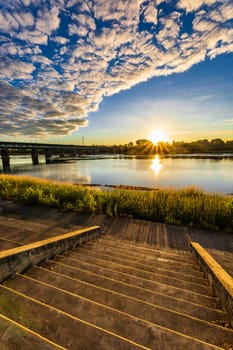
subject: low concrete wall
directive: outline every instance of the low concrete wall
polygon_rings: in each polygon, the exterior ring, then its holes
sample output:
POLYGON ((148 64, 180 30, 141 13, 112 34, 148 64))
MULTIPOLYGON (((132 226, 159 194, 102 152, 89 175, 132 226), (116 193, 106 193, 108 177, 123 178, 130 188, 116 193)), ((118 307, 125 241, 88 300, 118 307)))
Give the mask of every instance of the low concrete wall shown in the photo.
POLYGON ((214 295, 219 298, 222 304, 223 308, 226 312, 228 316, 228 321, 233 328, 233 279, 215 260, 199 243, 195 242, 191 242, 191 247, 199 265, 207 278, 214 295))
POLYGON ((64 234, 60 235, 47 239, 39 241, 29 244, 0 252, 0 283, 9 276, 17 272, 19 273, 31 266, 38 264, 43 261, 63 252, 68 249, 79 245, 86 241, 96 238, 100 235, 99 230, 99 226, 93 226, 87 228, 78 230, 64 234))

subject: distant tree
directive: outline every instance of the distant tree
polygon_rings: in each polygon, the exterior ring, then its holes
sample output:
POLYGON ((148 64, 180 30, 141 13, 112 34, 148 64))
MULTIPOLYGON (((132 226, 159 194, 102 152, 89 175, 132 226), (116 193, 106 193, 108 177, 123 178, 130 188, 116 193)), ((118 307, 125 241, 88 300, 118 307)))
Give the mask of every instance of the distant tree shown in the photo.
POLYGON ((226 141, 225 146, 225 151, 228 152, 232 152, 233 154, 233 140, 229 141, 226 141))
POLYGON ((224 150, 224 145, 225 145, 224 141, 220 138, 215 138, 217 139, 212 139, 210 142, 210 149, 213 151, 217 151, 215 152, 222 151, 224 150))
POLYGON ((144 145, 148 143, 149 142, 151 142, 149 140, 145 139, 138 139, 140 140, 136 140, 136 145, 144 145))
POLYGON ((146 139, 140 139, 136 141, 136 146, 134 148, 134 153, 139 155, 153 154, 155 153, 154 148, 155 148, 152 142, 146 139))
POLYGON ((100 153, 126 154, 145 155, 153 154, 157 153, 162 154, 186 154, 216 152, 233 152, 233 140, 231 140, 224 142, 221 138, 217 138, 210 141, 203 139, 195 141, 189 142, 177 141, 179 142, 173 141, 171 144, 167 142, 159 142, 156 146, 150 141, 146 139, 140 139, 135 142, 135 145, 132 141, 127 144, 106 146, 106 145, 101 146, 101 150, 100 153))

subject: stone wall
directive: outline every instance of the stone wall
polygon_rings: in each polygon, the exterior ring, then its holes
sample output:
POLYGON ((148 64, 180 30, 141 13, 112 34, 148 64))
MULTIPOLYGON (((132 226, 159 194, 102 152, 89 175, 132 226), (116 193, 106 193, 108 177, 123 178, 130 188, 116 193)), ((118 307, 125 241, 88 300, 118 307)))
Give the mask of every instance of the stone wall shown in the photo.
POLYGON ((99 230, 99 226, 94 226, 60 235, 47 239, 22 246, 16 248, 10 249, 0 252, 0 283, 5 279, 11 275, 14 275, 17 271, 19 274, 31 266, 38 264, 43 261, 51 258, 57 254, 60 254, 66 250, 79 245, 89 240, 97 238, 100 234, 99 230))

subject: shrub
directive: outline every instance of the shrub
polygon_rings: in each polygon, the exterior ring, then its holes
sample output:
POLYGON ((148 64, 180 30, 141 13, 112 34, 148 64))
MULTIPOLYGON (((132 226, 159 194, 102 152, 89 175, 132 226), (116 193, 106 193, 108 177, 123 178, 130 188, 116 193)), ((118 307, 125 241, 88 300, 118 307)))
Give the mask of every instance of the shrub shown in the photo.
POLYGON ((6 175, 0 175, 0 196, 4 199, 10 199, 23 200, 29 203, 47 205, 75 211, 81 214, 93 213, 104 214, 111 216, 129 216, 135 218, 161 222, 169 224, 182 225, 204 229, 233 231, 233 200, 231 196, 207 193, 195 187, 177 190, 169 189, 148 191, 123 189, 110 191, 98 191, 71 184, 54 182, 46 180, 41 180, 25 177, 6 175))

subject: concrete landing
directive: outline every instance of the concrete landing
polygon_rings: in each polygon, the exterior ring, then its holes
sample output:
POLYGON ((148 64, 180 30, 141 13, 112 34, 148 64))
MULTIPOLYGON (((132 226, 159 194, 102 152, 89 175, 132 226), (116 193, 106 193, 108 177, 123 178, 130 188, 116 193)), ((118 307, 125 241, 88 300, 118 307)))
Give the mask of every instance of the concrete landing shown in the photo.
POLYGON ((12 248, 24 244, 54 236, 70 231, 77 230, 84 227, 99 225, 102 233, 114 236, 114 238, 133 242, 143 244, 148 247, 151 246, 158 249, 184 250, 189 251, 189 240, 199 242, 233 278, 233 244, 232 233, 213 232, 174 226, 153 222, 133 219, 126 217, 108 217, 105 215, 79 215, 74 212, 62 212, 57 209, 40 206, 31 206, 23 203, 12 201, 0 200, 0 250, 12 248))

